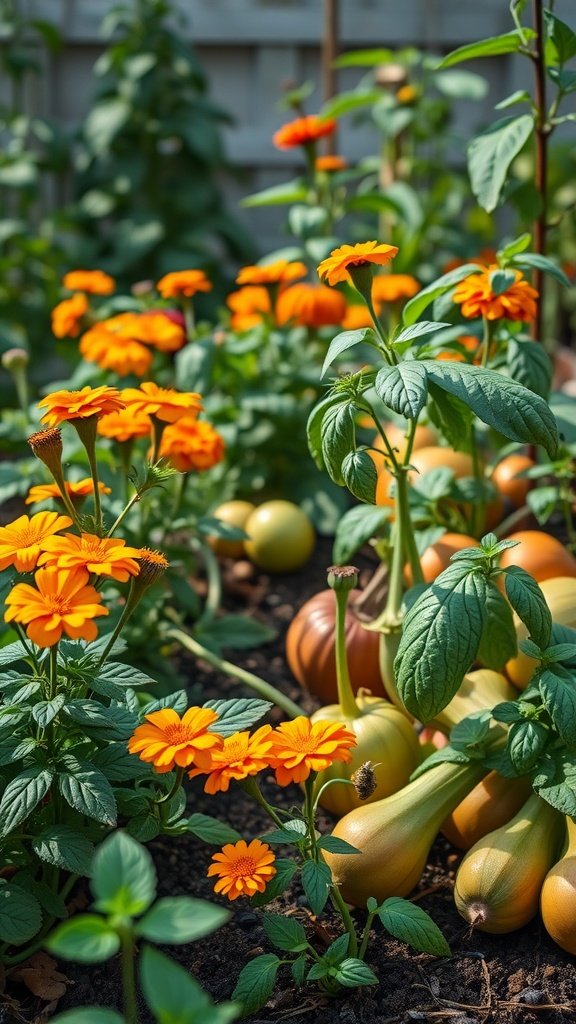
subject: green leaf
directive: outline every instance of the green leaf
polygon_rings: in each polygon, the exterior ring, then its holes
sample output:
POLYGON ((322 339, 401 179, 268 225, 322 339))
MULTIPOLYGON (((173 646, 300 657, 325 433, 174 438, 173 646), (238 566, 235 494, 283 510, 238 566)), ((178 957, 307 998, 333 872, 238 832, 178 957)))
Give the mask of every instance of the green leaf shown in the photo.
POLYGON ((477 657, 485 667, 497 670, 501 669, 517 652, 517 645, 512 612, 509 604, 500 592, 497 587, 488 583, 486 590, 486 618, 477 657))
POLYGON ((268 643, 276 637, 276 631, 266 624, 251 617, 240 615, 224 615, 201 626, 197 626, 194 631, 194 636, 205 646, 218 652, 222 648, 249 649, 268 643))
POLYGON ((16 662, 25 660, 28 657, 25 649, 19 640, 0 648, 0 666, 10 665, 16 662))
POLYGON ((278 914, 265 913, 262 921, 265 931, 270 941, 279 949, 292 952, 301 952, 306 949, 308 944, 305 931, 301 923, 293 918, 278 914))
POLYGON ((570 282, 563 270, 551 259, 536 253, 523 253, 512 260, 512 265, 521 269, 527 270, 532 270, 537 269, 551 276, 566 287, 570 287, 570 282))
POLYGON ((509 166, 521 150, 534 130, 534 120, 530 114, 503 118, 491 125, 471 141, 468 147, 468 166, 472 190, 480 205, 488 212, 495 210, 498 204, 502 190, 506 182, 509 166))
POLYGON ((341 470, 345 485, 354 496, 363 502, 374 505, 375 501, 378 476, 375 464, 367 449, 361 448, 348 453, 342 461, 341 470))
POLYGON ((499 263, 505 265, 515 256, 525 251, 531 243, 533 237, 528 233, 523 233, 502 248, 497 253, 499 263))
POLYGON ((415 324, 419 317, 434 300, 448 291, 461 281, 472 274, 479 274, 478 264, 469 263, 456 268, 445 274, 420 291, 404 306, 402 317, 404 325, 409 326, 415 324))
POLYGON ((349 400, 346 395, 330 393, 318 403, 311 412, 307 422, 307 435, 309 451, 317 466, 321 470, 326 469, 323 456, 322 437, 323 433, 322 428, 324 416, 331 407, 345 403, 349 400))
POLYGON ((516 277, 514 270, 499 269, 490 272, 489 276, 490 288, 493 294, 497 296, 503 294, 515 283, 516 277))
POLYGON ((410 326, 403 328, 397 336, 393 339, 392 346, 395 350, 402 353, 408 350, 411 346, 411 342, 417 339, 438 331, 442 329, 450 327, 450 324, 441 322, 429 321, 420 321, 410 326))
POLYGON ((427 372, 423 364, 413 360, 409 360, 393 366, 384 367, 378 372, 375 382, 375 389, 384 404, 394 412, 408 419, 416 419, 426 404, 428 394, 427 387, 427 372))
POLYGON ((417 905, 399 897, 392 897, 385 900, 378 911, 378 915, 385 929, 396 938, 406 943, 416 950, 436 956, 451 956, 451 950, 441 931, 425 911, 417 905))
POLYGON ((69 770, 60 773, 58 777, 58 786, 64 798, 71 807, 81 813, 106 825, 112 826, 116 825, 116 804, 111 785, 103 774, 92 766, 78 761, 74 758, 68 756, 63 760, 69 770))
POLYGON ((104 961, 115 955, 120 947, 120 939, 115 930, 102 918, 92 914, 81 914, 74 917, 58 926, 46 943, 46 948, 55 955, 64 959, 90 964, 104 961))
POLYGON ((335 564, 346 565, 361 547, 371 538, 379 536, 388 519, 388 509, 379 507, 366 505, 357 505, 345 512, 338 522, 334 543, 332 557, 335 564))
POLYGON ((182 967, 152 947, 145 946, 140 958, 140 982, 146 1003, 152 1012, 158 1024, 226 1024, 238 1015, 238 1007, 230 1003, 215 1005, 199 983, 182 967))
POLYGON ((561 750, 544 756, 539 762, 535 771, 532 775, 532 786, 539 796, 562 813, 572 817, 576 817, 576 759, 561 750))
POLYGON ((63 694, 59 694, 51 700, 47 701, 40 701, 36 703, 32 710, 32 717, 41 728, 46 728, 52 722, 64 705, 67 697, 63 694))
MULTIPOLYGON (((452 51, 438 64, 438 68, 447 68, 463 61, 480 57, 489 57, 518 51, 522 44, 522 38, 518 30, 513 31, 476 42, 466 44, 452 51)), ((533 30, 523 29, 526 39, 533 38, 535 34, 533 30)))
POLYGON ((345 457, 354 448, 355 430, 355 405, 347 399, 344 403, 327 408, 322 420, 321 433, 321 442, 324 465, 332 480, 341 486, 346 484, 342 473, 342 463, 345 457))
POLYGON ((218 719, 209 730, 226 737, 240 731, 247 730, 262 718, 273 706, 271 702, 260 699, 248 698, 238 698, 227 700, 218 699, 205 702, 203 707, 211 709, 217 713, 218 719))
POLYGON ((342 353, 357 345, 362 343, 369 344, 374 348, 379 349, 376 338, 375 331, 371 328, 362 328, 357 330, 345 331, 340 333, 334 337, 329 346, 321 371, 320 377, 323 378, 327 370, 342 353))
POLYGON ((32 842, 32 847, 38 857, 48 863, 64 869, 75 874, 86 875, 90 873, 94 849, 93 843, 81 832, 68 825, 48 825, 39 832, 32 842))
POLYGON ((307 958, 305 954, 301 954, 297 959, 292 962, 291 967, 292 976, 297 986, 301 987, 303 984, 306 972, 307 962, 307 958))
POLYGON ((308 191, 305 182, 301 179, 296 179, 290 182, 286 182, 260 191, 244 198, 240 200, 240 206, 247 208, 272 205, 283 205, 301 202, 305 202, 307 197, 308 191))
POLYGON ((125 1024, 125 1019, 114 1011, 103 1007, 94 1006, 67 1011, 52 1018, 52 1024, 125 1024))
POLYGON ((160 898, 138 923, 136 927, 136 934, 155 943, 180 944, 195 941, 208 935, 218 929, 230 919, 228 910, 205 901, 185 896, 160 898))
POLYGON ((115 138, 121 131, 130 117, 131 113, 131 107, 125 99, 118 97, 114 97, 101 101, 92 108, 84 122, 84 135, 94 153, 100 154, 108 149, 115 138))
POLYGON ((395 663, 396 684, 403 702, 407 709, 423 722, 430 720, 450 702, 476 657, 484 626, 486 614, 485 602, 487 585, 484 579, 464 564, 455 562, 440 574, 433 585, 421 595, 407 613, 395 663))
POLYGON ((301 819, 291 819, 283 823, 282 827, 264 835, 263 840, 267 842, 280 844, 285 843, 297 843, 302 841, 306 836, 308 831, 306 822, 301 819))
POLYGON ((492 709, 492 716, 495 720, 510 724, 521 720, 522 718, 518 703, 515 701, 506 701, 498 704, 492 709))
POLYGON ((322 957, 323 961, 333 966, 340 964, 347 955, 349 950, 350 938, 349 934, 345 932, 332 942, 322 957))
POLYGON ((525 774, 537 765, 551 736, 550 732, 542 723, 532 720, 522 720, 511 725, 508 737, 508 752, 512 763, 516 771, 520 774, 525 774))
POLYGON ((461 69, 454 71, 437 71, 433 79, 433 83, 440 93, 453 99, 480 100, 486 96, 488 91, 488 83, 485 78, 473 72, 461 69))
POLYGON ((450 731, 450 744, 455 750, 459 750, 467 754, 470 759, 474 759, 479 753, 483 753, 485 744, 490 728, 490 714, 488 710, 472 712, 464 718, 450 731))
POLYGON ((361 960, 354 958, 347 958, 339 964, 334 977, 337 982, 347 988, 356 988, 361 986, 378 984, 378 978, 370 968, 361 960))
POLYGON ((549 645, 552 631, 552 622, 551 615, 544 596, 537 582, 524 570, 517 566, 510 566, 505 570, 505 583, 508 600, 519 617, 527 627, 530 638, 543 650, 549 645))
POLYGON ((471 433, 470 428, 473 418, 473 414, 464 401, 444 391, 433 382, 429 380, 428 385, 430 400, 428 406, 428 412, 430 419, 451 446, 458 450, 471 451, 471 433))
POLYGON ((549 397, 552 377, 552 362, 543 346, 530 341, 521 340, 516 338, 510 338, 507 343, 506 352, 507 369, 511 378, 545 399, 549 397))
POLYGON ((226 843, 234 843, 240 840, 242 837, 237 831, 230 826, 213 817, 198 812, 191 814, 187 821, 187 830, 198 838, 207 843, 220 846, 226 843))
POLYGON ((255 1012, 265 1005, 273 990, 280 961, 276 954, 264 954, 257 957, 247 964, 241 972, 232 995, 232 1000, 237 1000, 242 1004, 243 1014, 247 1015, 255 1012))
POLYGON ((118 831, 106 839, 97 849, 93 861, 91 887, 96 899, 96 908, 104 913, 133 917, 140 915, 149 907, 156 895, 156 873, 151 856, 138 842, 124 832, 118 831))
POLYGON ((317 844, 319 848, 329 852, 344 855, 348 855, 357 854, 361 852, 351 844, 344 840, 334 835, 324 835, 319 839, 317 844))
POLYGON ((20 945, 32 939, 40 929, 42 922, 42 915, 40 905, 34 895, 13 882, 1 879, 0 884, 0 940, 11 945, 20 945))
MULTIPOLYGON (((576 90, 576 71, 574 71, 548 66, 547 70, 549 76, 558 88, 566 93, 570 93, 576 90)), ((566 121, 575 121, 576 115, 571 113, 555 119, 555 123, 563 123, 566 121)))
POLYGON ((382 93, 380 89, 359 89, 338 94, 323 105, 320 112, 320 116, 324 118, 338 118, 348 113, 367 106, 372 106, 382 99, 382 93))
POLYGON ((317 916, 321 914, 328 899, 332 878, 328 865, 322 862, 306 861, 302 868, 302 883, 307 901, 313 914, 317 916))
POLYGON ((558 665, 554 670, 547 668, 541 674, 538 680, 538 685, 543 702, 561 738, 571 748, 576 744, 576 690, 573 673, 563 669, 558 665))
POLYGON ((526 503, 538 521, 541 525, 545 524, 550 518, 559 500, 559 492, 557 486, 550 485, 534 488, 528 492, 526 499, 526 503))
POLYGON ((515 90, 515 91, 495 105, 495 110, 500 110, 507 109, 519 103, 524 102, 531 103, 531 98, 530 93, 526 90, 515 90))
POLYGON ((293 861, 288 859, 280 858, 273 863, 276 869, 276 873, 267 884, 263 893, 256 892, 251 898, 251 902, 252 906, 257 907, 263 906, 283 893, 290 883, 297 870, 297 864, 293 861))
POLYGON ((146 777, 153 778, 155 773, 151 765, 144 763, 140 759, 129 753, 125 742, 114 742, 103 747, 94 753, 92 762, 97 769, 102 772, 110 782, 129 782, 146 777))
POLYGON ((34 765, 25 769, 7 784, 0 802, 0 836, 6 836, 28 817, 50 789, 54 774, 48 768, 42 768, 38 765, 34 765))
POLYGON ((552 54, 547 47, 547 63, 556 63, 562 66, 573 58, 576 54, 576 34, 566 23, 561 20, 550 10, 545 8, 543 13, 548 41, 552 46, 552 54))

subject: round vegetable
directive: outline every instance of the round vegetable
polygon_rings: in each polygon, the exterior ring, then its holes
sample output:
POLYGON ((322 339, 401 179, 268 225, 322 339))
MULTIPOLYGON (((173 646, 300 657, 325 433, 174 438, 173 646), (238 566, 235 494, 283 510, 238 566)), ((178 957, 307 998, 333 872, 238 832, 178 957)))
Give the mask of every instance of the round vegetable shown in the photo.
POLYGON ((244 543, 246 554, 254 563, 264 570, 274 572, 288 572, 298 569, 308 561, 314 548, 315 534, 311 521, 300 507, 286 500, 273 500, 264 503, 255 509, 244 524, 248 539, 244 543))
POLYGON ((506 549, 502 554, 500 564, 503 568, 514 565, 519 566, 540 582, 559 577, 576 577, 576 559, 560 541, 541 530, 527 530, 508 534, 507 540, 520 542, 516 547, 506 549))
MULTIPOLYGON (((425 583, 432 583, 440 573, 446 569, 450 563, 450 558, 456 552, 468 547, 479 548, 479 541, 469 535, 447 532, 436 542, 428 547, 424 552, 421 559, 421 565, 425 583)), ((412 575, 408 565, 405 570, 405 574, 408 584, 412 585, 412 575)))
MULTIPOLYGON (((456 451, 447 447, 434 445, 432 446, 425 446, 414 451, 410 459, 410 463, 414 468, 414 472, 410 472, 409 479, 413 483, 430 471, 439 468, 446 468, 452 470, 456 479, 475 475, 471 456, 467 453, 456 451)), ((394 503, 389 495, 389 489, 394 477, 384 465, 379 472, 376 493, 376 505, 390 505, 394 503)))
MULTIPOLYGON (((213 511, 213 516, 227 525, 244 530, 247 520, 256 507, 253 503, 241 500, 231 500, 220 505, 213 511)), ((244 540, 229 540, 216 536, 208 537, 208 542, 217 555, 239 559, 245 555, 244 540)))
POLYGON ((533 467, 535 463, 529 456, 518 453, 514 453, 501 460, 494 469, 491 479, 501 496, 508 499, 515 508, 520 508, 525 502, 530 485, 530 480, 524 477, 519 477, 518 474, 533 467))
MULTIPOLYGON (((565 627, 576 628, 576 578, 565 576, 555 578, 543 581, 540 586, 550 610, 553 623, 565 627)), ((535 669, 539 663, 520 650, 516 657, 507 662, 505 668, 507 674, 514 685, 520 689, 525 689, 535 669)), ((517 641, 525 640, 528 635, 528 629, 515 614, 514 619, 517 641)))

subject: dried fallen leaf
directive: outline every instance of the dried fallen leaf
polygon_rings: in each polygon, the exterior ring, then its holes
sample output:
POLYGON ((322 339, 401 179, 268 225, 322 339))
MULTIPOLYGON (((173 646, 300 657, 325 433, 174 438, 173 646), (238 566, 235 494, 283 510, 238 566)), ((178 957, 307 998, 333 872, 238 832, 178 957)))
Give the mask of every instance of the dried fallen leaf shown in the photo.
POLYGON ((56 961, 43 951, 35 954, 22 964, 14 968, 10 973, 11 978, 24 984, 32 994, 45 1001, 59 1000, 66 993, 67 987, 73 983, 67 976, 58 970, 56 961))

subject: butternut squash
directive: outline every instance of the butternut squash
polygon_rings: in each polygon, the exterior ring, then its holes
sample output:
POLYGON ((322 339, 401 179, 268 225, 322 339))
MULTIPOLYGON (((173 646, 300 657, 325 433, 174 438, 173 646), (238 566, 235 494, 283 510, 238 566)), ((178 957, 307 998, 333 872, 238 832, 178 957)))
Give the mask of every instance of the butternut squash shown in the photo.
POLYGON ((441 829, 444 836, 456 847, 463 850, 468 850, 488 833, 506 824, 521 808, 530 794, 530 782, 525 778, 506 779, 493 770, 484 778, 478 784, 443 822, 441 829))
POLYGON ((562 834, 563 817, 558 812, 534 793, 508 824, 490 832, 475 844, 465 856, 456 875, 454 897, 458 911, 472 926, 487 932, 501 934, 510 932, 528 923, 535 915, 538 909, 540 891, 545 877, 557 854, 562 834))
POLYGON ((576 956, 576 823, 567 816, 566 821, 567 833, 561 858, 549 871, 544 881, 541 892, 541 910, 544 926, 551 937, 562 949, 576 956))
POLYGON ((457 693, 449 704, 437 715, 432 724, 448 732, 466 716, 476 711, 490 709, 499 703, 516 698, 517 694, 514 688, 501 673, 484 668, 467 673, 457 693))
POLYGON ((358 907, 365 907, 369 895, 381 901, 390 896, 405 896, 415 887, 426 864, 430 848, 445 817, 479 781, 486 771, 476 763, 460 764, 445 762, 437 765, 395 794, 367 806, 362 806, 345 815, 336 825, 333 834, 357 848, 361 853, 347 855, 324 853, 326 860, 345 900, 358 907))

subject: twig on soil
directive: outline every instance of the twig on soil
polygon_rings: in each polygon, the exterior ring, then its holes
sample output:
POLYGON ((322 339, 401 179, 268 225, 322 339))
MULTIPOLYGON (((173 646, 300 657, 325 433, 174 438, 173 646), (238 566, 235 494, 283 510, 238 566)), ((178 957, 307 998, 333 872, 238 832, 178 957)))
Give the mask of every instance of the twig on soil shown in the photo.
MULTIPOLYGON (((493 1012, 502 1008, 514 1009, 518 1008, 527 1009, 533 1012, 550 1010, 571 1011, 576 1010, 576 1002, 561 1004, 534 1004, 523 1002, 497 999, 493 1002, 491 998, 491 989, 489 995, 490 1001, 482 1004, 467 1004, 441 998, 434 995, 429 986, 415 983, 412 988, 423 988, 431 994, 435 1001, 456 1010, 463 1010, 479 1012, 486 1011, 493 1012)), ((428 1012, 426 1008, 422 1008, 422 1012, 428 1012)), ((384 1021, 380 1024, 390 1024, 384 1021)))
POLYGON ((447 888, 453 888, 454 884, 452 880, 448 879, 444 879, 436 884, 416 893, 409 901, 415 903, 427 896, 447 888))

